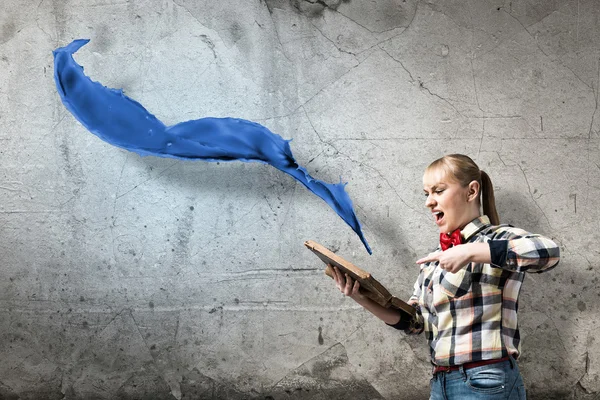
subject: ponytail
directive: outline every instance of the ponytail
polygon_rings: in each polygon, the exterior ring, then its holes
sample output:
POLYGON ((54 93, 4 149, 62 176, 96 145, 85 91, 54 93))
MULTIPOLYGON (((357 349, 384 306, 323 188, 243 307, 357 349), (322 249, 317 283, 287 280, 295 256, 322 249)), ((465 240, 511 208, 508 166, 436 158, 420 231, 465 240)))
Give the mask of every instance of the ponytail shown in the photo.
POLYGON ((499 217, 496 209, 494 192, 492 183, 490 178, 487 173, 481 170, 481 197, 483 208, 484 214, 488 216, 492 225, 500 225, 499 217))

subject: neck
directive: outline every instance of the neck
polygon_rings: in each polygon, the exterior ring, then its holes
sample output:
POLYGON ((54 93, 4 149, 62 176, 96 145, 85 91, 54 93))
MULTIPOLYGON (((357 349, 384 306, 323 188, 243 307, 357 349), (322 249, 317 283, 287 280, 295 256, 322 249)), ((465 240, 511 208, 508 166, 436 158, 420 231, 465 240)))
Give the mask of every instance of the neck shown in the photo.
POLYGON ((461 223, 459 227, 461 230, 465 228, 465 226, 475 219, 482 215, 481 214, 478 210, 471 210, 470 212, 466 213, 464 218, 461 223))

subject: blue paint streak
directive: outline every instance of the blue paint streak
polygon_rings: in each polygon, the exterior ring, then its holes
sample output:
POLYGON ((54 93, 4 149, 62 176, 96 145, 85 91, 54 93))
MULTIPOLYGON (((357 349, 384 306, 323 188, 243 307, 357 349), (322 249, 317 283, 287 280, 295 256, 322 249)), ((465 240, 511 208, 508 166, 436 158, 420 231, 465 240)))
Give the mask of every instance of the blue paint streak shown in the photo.
POLYGON ((345 222, 357 233, 368 252, 372 252, 363 234, 344 183, 330 184, 312 178, 305 168, 298 165, 293 156, 288 141, 259 124, 247 120, 231 118, 205 118, 184 122, 168 127, 150 113, 139 103, 123 94, 122 90, 111 89, 89 79, 83 72, 83 67, 76 63, 71 55, 90 41, 79 39, 54 51, 54 76, 58 92, 65 107, 91 132, 108 143, 145 156, 149 155, 187 160, 260 162, 268 164, 292 176, 332 207, 345 222))

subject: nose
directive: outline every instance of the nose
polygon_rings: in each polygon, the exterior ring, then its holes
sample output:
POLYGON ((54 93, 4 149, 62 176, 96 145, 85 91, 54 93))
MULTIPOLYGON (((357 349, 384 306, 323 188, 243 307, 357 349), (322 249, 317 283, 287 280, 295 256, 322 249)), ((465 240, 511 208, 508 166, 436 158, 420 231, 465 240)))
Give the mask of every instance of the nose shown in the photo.
POLYGON ((433 208, 434 207, 436 203, 431 194, 429 194, 426 199, 425 206, 429 208, 433 208))

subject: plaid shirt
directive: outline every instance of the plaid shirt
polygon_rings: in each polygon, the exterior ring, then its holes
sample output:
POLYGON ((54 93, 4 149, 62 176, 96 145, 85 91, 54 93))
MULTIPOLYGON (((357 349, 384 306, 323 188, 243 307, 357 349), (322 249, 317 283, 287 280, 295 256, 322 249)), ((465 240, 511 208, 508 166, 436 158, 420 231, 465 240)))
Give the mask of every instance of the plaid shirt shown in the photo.
MULTIPOLYGON (((512 354, 516 359, 520 352, 520 336, 517 321, 518 297, 525 272, 542 272, 553 268, 559 262, 559 248, 551 239, 507 225, 492 226, 487 216, 481 216, 468 224, 461 232, 465 243, 489 242, 492 264, 471 263, 453 275, 439 268, 437 262, 423 264, 414 288, 414 293, 408 302, 417 308, 417 317, 409 321, 401 321, 393 326, 415 335, 424 331, 430 346, 431 357, 434 364, 444 366, 459 365, 464 363, 505 357, 512 354)), ((439 245, 436 251, 442 251, 439 245)))

